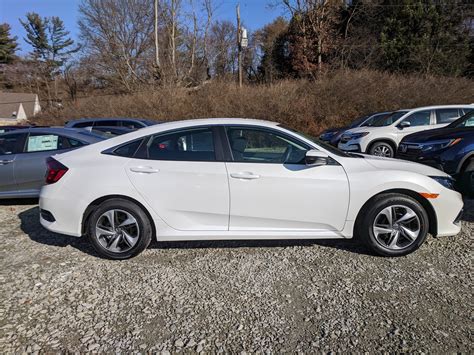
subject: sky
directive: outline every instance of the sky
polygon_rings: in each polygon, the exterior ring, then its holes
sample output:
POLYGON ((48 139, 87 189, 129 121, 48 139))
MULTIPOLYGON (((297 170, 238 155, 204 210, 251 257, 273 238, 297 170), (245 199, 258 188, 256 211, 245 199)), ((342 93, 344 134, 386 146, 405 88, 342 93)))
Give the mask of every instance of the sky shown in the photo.
MULTIPOLYGON (((24 19, 27 12, 35 12, 43 17, 58 16, 63 20, 66 28, 70 32, 72 39, 77 39, 78 33, 77 21, 78 17, 78 6, 81 0, 0 0, 0 23, 8 23, 12 28, 11 32, 13 36, 17 36, 20 48, 18 53, 25 56, 30 50, 30 46, 24 42, 25 32, 19 21, 20 18, 24 19)), ((236 4, 240 3, 241 18, 245 26, 250 30, 255 30, 270 22, 277 17, 283 14, 282 8, 268 5, 274 3, 274 0, 214 0, 215 14, 215 19, 222 20, 236 21, 236 4)))

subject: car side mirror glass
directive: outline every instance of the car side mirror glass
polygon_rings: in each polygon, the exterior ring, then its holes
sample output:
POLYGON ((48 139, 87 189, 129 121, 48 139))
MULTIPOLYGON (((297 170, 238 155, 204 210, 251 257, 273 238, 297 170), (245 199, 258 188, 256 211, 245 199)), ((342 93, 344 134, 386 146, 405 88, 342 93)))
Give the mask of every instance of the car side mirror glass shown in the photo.
POLYGON ((311 166, 319 166, 326 165, 328 164, 329 156, 327 153, 317 150, 313 149, 306 152, 305 161, 306 165, 311 166))
POLYGON ((411 126, 411 123, 408 121, 403 121, 397 126, 401 129, 403 129, 411 126))

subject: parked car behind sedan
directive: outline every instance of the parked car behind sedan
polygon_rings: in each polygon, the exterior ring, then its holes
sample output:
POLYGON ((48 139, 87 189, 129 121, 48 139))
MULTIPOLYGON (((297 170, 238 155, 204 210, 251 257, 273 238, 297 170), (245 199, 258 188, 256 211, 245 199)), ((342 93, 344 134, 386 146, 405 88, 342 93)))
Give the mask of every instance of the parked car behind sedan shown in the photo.
POLYGON ((463 203, 461 195, 452 189, 451 178, 443 172, 427 166, 398 160, 344 153, 329 145, 273 122, 243 119, 203 119, 164 123, 110 139, 79 150, 58 155, 48 161, 47 185, 42 188, 40 199, 40 222, 49 231, 78 237, 86 235, 99 254, 107 258, 122 259, 133 257, 145 249, 154 237, 159 241, 237 239, 304 239, 351 238, 357 234, 373 252, 387 256, 400 256, 415 251, 425 240, 428 233, 440 236, 456 235, 460 230, 459 218, 463 203))
POLYGON ((394 157, 398 146, 402 138, 410 134, 427 130, 444 127, 470 111, 474 110, 474 105, 444 105, 442 106, 431 106, 397 111, 386 117, 375 120, 367 127, 360 127, 348 130, 343 135, 338 145, 339 149, 346 151, 357 152, 386 157, 394 157))
POLYGON ((0 134, 0 198, 31 198, 38 197, 40 189, 43 184, 46 171, 46 158, 54 154, 82 147, 103 140, 102 137, 92 134, 84 130, 80 130, 63 128, 27 128, 9 132, 4 134, 0 134))
POLYGON ((414 161, 420 163, 432 166, 456 177, 460 190, 467 194, 474 194, 474 111, 472 111, 444 128, 425 131, 409 135, 403 138, 397 150, 397 158, 414 161))
POLYGON ((337 147, 338 144, 344 132, 352 128, 369 126, 374 120, 382 118, 389 116, 393 112, 390 111, 386 112, 382 112, 372 113, 358 118, 352 122, 349 126, 336 128, 330 128, 322 132, 322 134, 318 137, 323 141, 329 143, 337 147))
POLYGON ((155 121, 147 119, 131 118, 86 118, 82 119, 72 120, 66 122, 65 127, 72 128, 95 128, 100 126, 115 127, 123 127, 131 129, 139 129, 160 123, 159 121, 155 121))

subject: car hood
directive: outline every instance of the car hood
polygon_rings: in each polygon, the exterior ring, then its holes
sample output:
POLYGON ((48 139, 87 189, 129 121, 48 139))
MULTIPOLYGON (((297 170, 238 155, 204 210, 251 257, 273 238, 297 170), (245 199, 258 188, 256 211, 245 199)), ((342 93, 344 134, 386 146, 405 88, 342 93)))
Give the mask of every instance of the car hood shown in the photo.
POLYGON ((402 160, 391 158, 380 157, 376 156, 363 154, 366 162, 372 166, 378 169, 387 170, 397 170, 408 171, 428 176, 448 176, 446 173, 432 167, 425 165, 409 161, 402 160))
POLYGON ((467 136, 474 138, 474 128, 469 128, 462 127, 458 128, 442 128, 419 132, 404 137, 403 142, 419 143, 423 143, 432 141, 436 141, 446 139, 450 139, 463 138, 467 136))
POLYGON ((329 128, 323 131, 321 134, 332 133, 336 133, 342 130, 346 130, 348 128, 346 127, 340 127, 336 128, 329 128))
POLYGON ((349 129, 344 132, 346 134, 350 134, 364 132, 372 132, 378 130, 382 128, 386 128, 388 126, 383 127, 379 127, 361 126, 363 127, 358 127, 349 129))

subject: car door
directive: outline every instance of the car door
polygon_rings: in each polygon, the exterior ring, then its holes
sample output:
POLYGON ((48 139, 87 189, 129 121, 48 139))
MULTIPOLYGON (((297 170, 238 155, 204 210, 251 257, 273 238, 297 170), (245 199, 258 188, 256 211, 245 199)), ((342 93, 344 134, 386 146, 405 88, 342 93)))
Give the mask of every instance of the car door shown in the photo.
POLYGON ((36 195, 44 184, 46 168, 46 158, 59 152, 65 151, 70 148, 65 138, 56 134, 44 133, 30 133, 27 137, 24 145, 24 149, 22 153, 17 154, 15 165, 15 177, 19 191, 26 194, 36 195))
POLYGON ((425 130, 431 129, 433 128, 432 124, 433 120, 433 114, 432 110, 424 110, 420 111, 417 111, 409 115, 405 118, 397 125, 397 129, 396 134, 397 144, 407 135, 425 130), (407 127, 401 128, 404 123, 408 123, 411 124, 407 127))
POLYGON ((227 172, 219 146, 219 139, 214 127, 194 127, 158 134, 148 138, 146 144, 143 144, 138 153, 126 164, 126 171, 130 180, 138 192, 161 218, 167 224, 176 230, 189 231, 228 231, 229 207, 229 192, 227 172))
POLYGON ((15 179, 14 173, 17 153, 21 152, 26 134, 22 133, 13 133, 11 134, 4 134, 0 136, 0 195, 6 195, 16 193, 18 189, 15 179))
POLYGON ((342 230, 345 223, 349 199, 349 188, 347 176, 343 168, 335 161, 330 165, 310 167, 305 164, 305 155, 310 146, 280 131, 272 129, 243 126, 230 126, 225 128, 233 160, 226 163, 229 176, 229 184, 231 193, 230 216, 230 230, 267 231, 311 231, 342 230))

